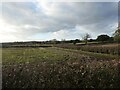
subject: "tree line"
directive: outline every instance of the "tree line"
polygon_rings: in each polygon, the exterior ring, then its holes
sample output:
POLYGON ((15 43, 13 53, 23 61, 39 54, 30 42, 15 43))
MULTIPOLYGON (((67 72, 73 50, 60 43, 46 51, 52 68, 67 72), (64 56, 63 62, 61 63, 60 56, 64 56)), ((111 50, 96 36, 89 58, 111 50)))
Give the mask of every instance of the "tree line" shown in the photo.
POLYGON ((106 34, 104 34, 98 35, 96 39, 92 39, 90 34, 88 33, 85 34, 82 38, 82 40, 78 39, 72 40, 67 40, 63 39, 60 41, 56 39, 54 39, 46 41, 35 41, 23 42, 19 42, 7 43, 11 45, 18 44, 27 44, 25 45, 29 44, 28 45, 32 44, 30 45, 35 44, 60 44, 64 43, 62 44, 67 43, 73 43, 74 44, 79 43, 88 44, 88 42, 92 42, 107 43, 112 43, 117 42, 115 43, 120 43, 120 28, 119 26, 115 32, 114 32, 112 36, 110 36, 106 34))
POLYGON ((78 39, 72 40, 68 40, 62 39, 64 40, 59 41, 55 39, 54 39, 50 41, 56 44, 59 43, 73 43, 74 44, 84 42, 86 44, 89 42, 93 42, 106 43, 111 43, 115 42, 120 43, 120 27, 117 27, 119 28, 115 31, 111 37, 109 35, 105 34, 98 35, 96 39, 91 39, 91 35, 88 33, 85 34, 82 38, 82 40, 78 39))

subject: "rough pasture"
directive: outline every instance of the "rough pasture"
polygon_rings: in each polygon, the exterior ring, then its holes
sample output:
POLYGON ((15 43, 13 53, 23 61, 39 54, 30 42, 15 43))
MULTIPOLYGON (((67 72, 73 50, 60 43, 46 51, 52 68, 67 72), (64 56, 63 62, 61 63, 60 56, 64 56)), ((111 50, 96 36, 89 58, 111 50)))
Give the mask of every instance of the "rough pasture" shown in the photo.
POLYGON ((50 47, 51 48, 3 48, 2 57, 3 64, 2 68, 3 74, 3 88, 120 88, 119 84, 120 82, 120 61, 116 59, 109 59, 92 57, 92 56, 86 54, 79 51, 54 48, 50 47))

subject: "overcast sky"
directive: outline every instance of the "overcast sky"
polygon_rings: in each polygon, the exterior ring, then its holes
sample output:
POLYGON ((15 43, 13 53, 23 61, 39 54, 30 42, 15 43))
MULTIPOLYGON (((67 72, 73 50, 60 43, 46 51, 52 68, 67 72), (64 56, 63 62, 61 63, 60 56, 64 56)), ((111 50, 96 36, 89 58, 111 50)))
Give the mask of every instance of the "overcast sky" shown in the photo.
POLYGON ((98 35, 103 34, 107 34, 111 36, 113 34, 117 27, 118 23, 118 3, 116 2, 4 2, 1 4, 0 2, 0 11, 2 12, 0 15, 0 42, 15 41, 22 41, 31 40, 29 41, 38 40, 49 40, 54 39, 54 38, 58 40, 65 39, 81 39, 81 38, 85 33, 89 33, 92 37, 92 38, 96 38, 98 35))

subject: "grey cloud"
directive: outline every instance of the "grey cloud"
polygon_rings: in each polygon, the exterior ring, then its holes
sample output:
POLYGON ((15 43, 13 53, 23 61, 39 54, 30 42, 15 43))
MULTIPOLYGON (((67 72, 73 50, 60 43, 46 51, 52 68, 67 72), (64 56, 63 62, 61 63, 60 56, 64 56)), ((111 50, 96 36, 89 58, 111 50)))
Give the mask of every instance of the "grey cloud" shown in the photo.
MULTIPOLYGON (((50 3, 53 4, 53 7, 48 8, 48 10, 52 11, 51 14, 46 14, 46 11, 44 11, 44 8, 40 7, 38 9, 37 5, 39 4, 35 3, 31 2, 31 3, 26 2, 18 3, 12 2, 10 3, 3 3, 3 17, 5 21, 18 27, 19 27, 18 31, 16 32, 20 33, 21 31, 22 35, 21 33, 21 38, 24 32, 25 35, 23 36, 28 36, 39 33, 46 32, 57 32, 61 30, 67 29, 69 32, 73 32, 75 31, 70 29, 73 28, 75 28, 77 24, 78 25, 87 29, 91 31, 92 32, 100 33, 101 32, 109 32, 108 28, 113 25, 116 24, 118 18, 117 17, 117 7, 118 7, 116 2, 104 2, 106 3, 100 2, 102 3, 96 2, 88 2, 84 3, 80 2, 74 3, 71 2, 67 3, 63 2, 57 3, 50 3), (26 28, 23 26, 27 25, 39 27, 40 28, 30 27, 26 28)), ((17 34, 16 35, 17 37, 17 34)))

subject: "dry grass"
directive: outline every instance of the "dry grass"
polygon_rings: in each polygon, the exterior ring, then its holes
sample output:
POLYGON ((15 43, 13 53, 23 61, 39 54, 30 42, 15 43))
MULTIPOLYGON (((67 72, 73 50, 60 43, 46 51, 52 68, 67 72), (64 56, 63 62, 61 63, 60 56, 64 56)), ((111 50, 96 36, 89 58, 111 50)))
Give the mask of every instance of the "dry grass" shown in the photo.
POLYGON ((119 60, 111 59, 107 60, 103 59, 101 59, 87 55, 82 54, 78 51, 74 52, 75 51, 61 49, 53 48, 26 48, 4 48, 3 51, 3 88, 120 88, 119 84, 120 82, 120 62, 119 60))

